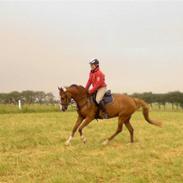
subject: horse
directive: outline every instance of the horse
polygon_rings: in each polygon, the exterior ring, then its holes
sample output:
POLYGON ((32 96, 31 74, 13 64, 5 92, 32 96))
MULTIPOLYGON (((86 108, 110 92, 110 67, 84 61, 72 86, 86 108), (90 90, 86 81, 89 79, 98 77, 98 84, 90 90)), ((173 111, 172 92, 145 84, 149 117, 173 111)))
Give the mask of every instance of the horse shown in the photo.
MULTIPOLYGON (((73 84, 72 86, 62 88, 58 87, 60 98, 60 103, 62 107, 63 112, 67 110, 70 103, 72 99, 76 102, 77 106, 77 110, 78 116, 74 126, 72 130, 71 134, 67 140, 66 139, 65 145, 69 145, 75 134, 78 129, 80 136, 83 143, 86 143, 87 139, 86 138, 83 134, 83 129, 96 118, 96 114, 98 113, 98 108, 97 105, 93 101, 87 90, 82 86, 73 84)), ((112 139, 121 132, 122 132, 123 126, 124 124, 128 130, 130 134, 130 140, 132 144, 134 141, 134 130, 130 122, 131 116, 140 108, 142 108, 143 115, 146 121, 151 124, 154 125, 161 127, 162 123, 151 119, 150 120, 149 113, 149 107, 147 103, 143 100, 142 99, 134 98, 124 94, 114 93, 112 94, 113 100, 113 101, 105 106, 106 111, 108 115, 108 118, 111 118, 118 117, 118 123, 116 131, 109 137, 103 142, 103 145, 107 145, 112 139)), ((102 113, 98 114, 98 118, 102 118, 102 113)))

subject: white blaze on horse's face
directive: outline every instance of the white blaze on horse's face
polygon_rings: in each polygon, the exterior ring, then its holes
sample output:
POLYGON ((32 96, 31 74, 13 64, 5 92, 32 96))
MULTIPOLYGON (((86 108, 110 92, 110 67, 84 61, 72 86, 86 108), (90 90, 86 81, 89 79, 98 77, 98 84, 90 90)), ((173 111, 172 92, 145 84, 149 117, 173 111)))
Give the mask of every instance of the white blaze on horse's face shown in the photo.
POLYGON ((61 102, 60 102, 62 106, 62 110, 63 112, 66 111, 70 103, 71 99, 70 93, 68 93, 67 87, 62 87, 64 88, 61 88, 60 96, 61 100, 60 98, 61 102))

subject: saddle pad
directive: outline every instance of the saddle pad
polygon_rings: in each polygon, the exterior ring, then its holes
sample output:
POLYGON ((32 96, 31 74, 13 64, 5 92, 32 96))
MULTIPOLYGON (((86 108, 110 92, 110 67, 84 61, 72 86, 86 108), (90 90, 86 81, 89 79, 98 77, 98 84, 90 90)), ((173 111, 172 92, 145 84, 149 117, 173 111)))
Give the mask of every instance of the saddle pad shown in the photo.
MULTIPOLYGON (((113 100, 113 98, 110 90, 106 91, 106 92, 102 100, 102 102, 103 100, 105 105, 112 102, 113 100)), ((97 105, 96 100, 96 92, 92 97, 92 98, 95 104, 96 103, 97 105)))

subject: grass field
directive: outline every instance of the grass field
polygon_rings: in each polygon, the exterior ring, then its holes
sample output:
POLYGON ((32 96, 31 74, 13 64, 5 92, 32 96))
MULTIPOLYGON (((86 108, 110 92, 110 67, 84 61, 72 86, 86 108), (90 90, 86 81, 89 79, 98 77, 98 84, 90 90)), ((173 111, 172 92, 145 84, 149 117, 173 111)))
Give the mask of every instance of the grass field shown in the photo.
MULTIPOLYGON (((22 110, 19 110, 18 105, 10 104, 0 104, 0 114, 21 113, 31 113, 36 112, 34 113, 51 112, 57 112, 61 109, 60 108, 58 104, 26 104, 22 105, 22 110)), ((153 104, 151 110, 155 111, 159 111, 176 112, 183 112, 183 109, 181 107, 175 108, 175 106, 172 110, 172 106, 170 104, 166 104, 166 105, 165 109, 164 106, 161 105, 161 109, 157 104, 153 104)), ((70 111, 74 111, 76 109, 75 105, 70 105, 68 110, 70 111)))
POLYGON ((132 124, 135 130, 135 143, 131 145, 128 131, 124 127, 124 131, 120 134, 108 145, 104 147, 101 144, 104 139, 113 133, 116 128, 116 119, 100 121, 98 122, 94 121, 83 131, 87 139, 87 144, 83 144, 80 139, 78 133, 73 140, 71 146, 65 148, 64 143, 70 132, 75 121, 76 113, 72 112, 63 113, 59 112, 49 112, 45 113, 0 114, 0 183, 92 183, 160 183, 183 183, 183 112, 151 112, 151 117, 163 121, 163 128, 159 128, 148 124, 144 120, 141 113, 137 111, 132 120, 132 124))
MULTIPOLYGON (((21 113, 39 113, 46 112, 44 113, 51 112, 56 112, 60 111, 60 108, 58 104, 27 104, 23 105, 21 110, 19 110, 18 105, 10 104, 0 104, 0 114, 21 113)), ((69 109, 71 111, 75 110, 75 108, 72 104, 71 106, 70 104, 69 109)))

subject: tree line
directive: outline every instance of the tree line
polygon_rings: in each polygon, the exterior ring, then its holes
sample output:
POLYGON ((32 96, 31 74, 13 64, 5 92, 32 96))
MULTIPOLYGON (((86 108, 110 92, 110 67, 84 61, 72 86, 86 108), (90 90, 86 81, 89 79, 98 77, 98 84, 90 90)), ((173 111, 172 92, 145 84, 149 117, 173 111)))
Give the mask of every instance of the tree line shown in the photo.
MULTIPOLYGON (((44 103, 50 103, 50 104, 58 102, 54 95, 51 92, 47 93, 43 91, 35 91, 28 90, 20 92, 16 91, 15 91, 8 93, 0 93, 0 103, 5 104, 17 104, 19 99, 20 101, 21 99, 22 103, 30 104, 37 103, 43 104, 44 103)), ((173 91, 175 92, 171 92, 160 94, 149 92, 139 93, 135 93, 129 96, 140 98, 144 100, 152 106, 152 104, 156 103, 159 107, 160 109, 162 105, 165 109, 166 104, 171 104, 172 108, 172 109, 181 107, 182 109, 183 107, 183 93, 178 91, 173 91)))
POLYGON ((176 108, 178 109, 179 107, 183 108, 183 93, 179 91, 173 91, 175 92, 170 92, 162 94, 156 94, 151 92, 139 93, 135 93, 131 95, 131 96, 143 99, 144 100, 152 106, 153 103, 157 103, 160 109, 162 105, 165 109, 166 104, 171 104, 172 108, 172 109, 176 108))
POLYGON ((0 103, 3 104, 17 104, 20 99, 22 103, 29 104, 37 103, 41 104, 46 103, 55 103, 56 101, 55 97, 54 96, 51 92, 47 93, 46 93, 43 91, 36 91, 26 90, 21 92, 15 91, 8 93, 0 93, 0 103))

